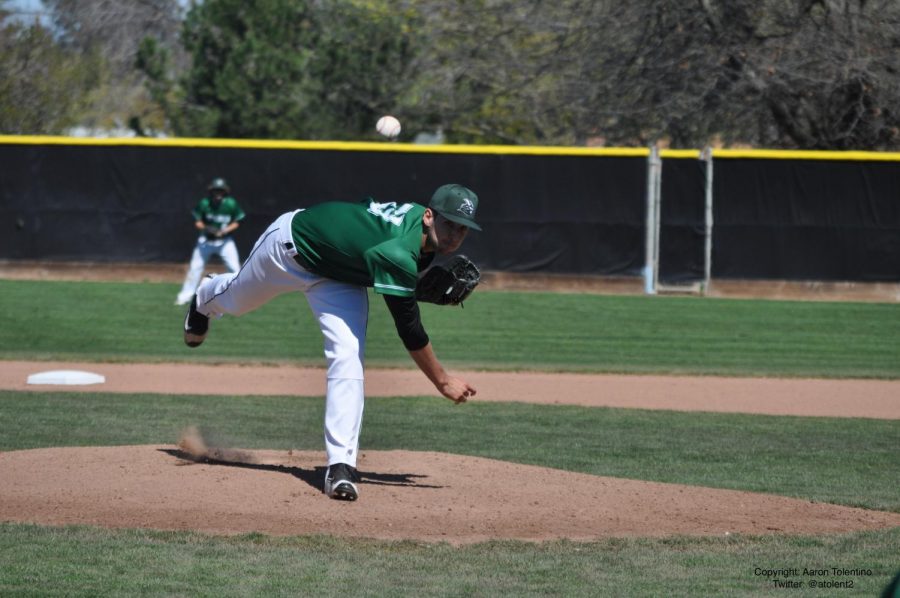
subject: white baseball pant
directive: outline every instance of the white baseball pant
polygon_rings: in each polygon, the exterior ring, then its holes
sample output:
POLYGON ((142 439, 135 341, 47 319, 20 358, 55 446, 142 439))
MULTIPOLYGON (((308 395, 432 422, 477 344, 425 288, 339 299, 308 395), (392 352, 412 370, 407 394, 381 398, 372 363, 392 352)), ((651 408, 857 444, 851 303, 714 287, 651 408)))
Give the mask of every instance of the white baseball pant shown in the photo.
POLYGON ((197 243, 193 251, 186 276, 182 287, 177 296, 176 303, 181 304, 187 304, 193 296, 198 286, 207 263, 214 255, 219 255, 230 273, 236 273, 240 267, 239 255, 235 242, 230 238, 222 240, 209 240, 202 237, 197 243))
POLYGON ((295 254, 290 225, 296 211, 282 214, 257 241, 250 255, 237 273, 222 274, 205 280, 197 291, 198 312, 216 318, 226 314, 238 316, 256 309, 280 294, 295 291, 304 293, 324 335, 324 352, 327 364, 326 404, 324 430, 328 464, 346 463, 356 468, 359 436, 364 408, 364 360, 365 338, 368 315, 368 295, 365 287, 340 282, 313 274, 300 266, 293 258, 295 254))

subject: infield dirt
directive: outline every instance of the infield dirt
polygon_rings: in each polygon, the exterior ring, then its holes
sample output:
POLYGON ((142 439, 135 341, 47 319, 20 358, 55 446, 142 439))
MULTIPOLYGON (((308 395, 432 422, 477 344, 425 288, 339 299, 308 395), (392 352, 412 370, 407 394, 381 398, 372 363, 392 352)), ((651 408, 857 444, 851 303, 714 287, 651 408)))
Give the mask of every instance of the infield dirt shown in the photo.
POLYGON ((175 446, 129 446, 125 447, 58 448, 0 453, 0 520, 33 522, 51 525, 84 524, 112 527, 193 530, 219 534, 258 532, 276 535, 324 534, 398 540, 443 541, 458 544, 498 539, 545 540, 556 539, 591 540, 603 537, 790 533, 817 534, 900 526, 900 514, 869 511, 769 495, 602 477, 479 458, 428 452, 363 451, 359 464, 362 477, 360 501, 350 503, 330 500, 321 493, 322 455, 312 452, 230 450, 229 461, 195 462, 175 446))

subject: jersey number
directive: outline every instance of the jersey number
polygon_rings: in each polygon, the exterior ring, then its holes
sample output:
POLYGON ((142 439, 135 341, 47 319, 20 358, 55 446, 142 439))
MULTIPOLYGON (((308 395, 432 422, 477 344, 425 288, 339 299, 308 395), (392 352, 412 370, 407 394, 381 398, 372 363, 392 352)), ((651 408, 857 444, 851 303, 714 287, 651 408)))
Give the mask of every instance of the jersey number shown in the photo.
POLYGON ((396 202, 378 203, 380 202, 371 202, 367 211, 396 226, 400 226, 406 214, 413 208, 413 204, 408 203, 397 206, 396 202))

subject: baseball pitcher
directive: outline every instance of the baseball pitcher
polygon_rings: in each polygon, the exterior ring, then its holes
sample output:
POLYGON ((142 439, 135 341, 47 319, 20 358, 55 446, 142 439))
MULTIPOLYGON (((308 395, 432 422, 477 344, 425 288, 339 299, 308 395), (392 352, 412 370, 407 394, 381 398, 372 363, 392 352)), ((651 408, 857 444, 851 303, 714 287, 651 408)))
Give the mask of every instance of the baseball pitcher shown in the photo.
POLYGON ((220 256, 228 271, 234 273, 239 270, 240 264, 237 248, 231 235, 239 226, 246 214, 231 193, 227 182, 221 178, 216 178, 208 185, 208 195, 200 200, 192 211, 195 227, 199 233, 183 285, 175 301, 175 305, 185 305, 190 302, 198 286, 207 262, 215 255, 220 256))
POLYGON ((359 493, 356 467, 364 401, 364 358, 369 286, 382 296, 394 320, 398 334, 416 364, 442 395, 458 404, 475 395, 476 389, 465 381, 447 373, 438 360, 421 322, 418 300, 447 305, 460 304, 480 281, 477 267, 461 255, 451 259, 447 266, 433 266, 419 279, 419 272, 428 267, 436 255, 456 252, 470 229, 482 230, 474 220, 479 200, 472 191, 460 185, 445 185, 437 189, 427 207, 414 203, 381 202, 370 198, 360 203, 328 202, 283 214, 262 234, 239 272, 205 279, 190 306, 184 322, 184 340, 189 347, 199 346, 207 336, 209 319, 227 314, 238 316, 258 308, 276 296, 293 290, 304 293, 323 334, 327 366, 326 383, 325 442, 328 464, 323 492, 335 499, 356 500, 359 493))

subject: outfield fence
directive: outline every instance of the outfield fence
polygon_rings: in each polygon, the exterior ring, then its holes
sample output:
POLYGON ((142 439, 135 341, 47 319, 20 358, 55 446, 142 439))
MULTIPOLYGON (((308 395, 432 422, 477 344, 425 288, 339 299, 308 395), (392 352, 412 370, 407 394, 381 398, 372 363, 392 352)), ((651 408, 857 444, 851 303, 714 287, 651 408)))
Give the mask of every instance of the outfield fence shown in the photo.
POLYGON ((5 228, 0 238, 0 259, 138 263, 185 262, 195 237, 189 212, 213 177, 224 176, 249 215, 235 237, 244 256, 265 226, 283 211, 328 200, 356 201, 372 196, 381 200, 426 203, 433 189, 449 181, 468 185, 481 196, 478 218, 486 232, 468 236, 464 250, 487 270, 520 273, 644 277, 646 291, 654 292, 668 285, 707 287, 711 279, 741 279, 900 282, 900 154, 865 152, 785 152, 758 150, 658 150, 654 148, 595 148, 419 145, 399 143, 304 142, 208 139, 100 139, 0 136, 0 220, 5 228))

